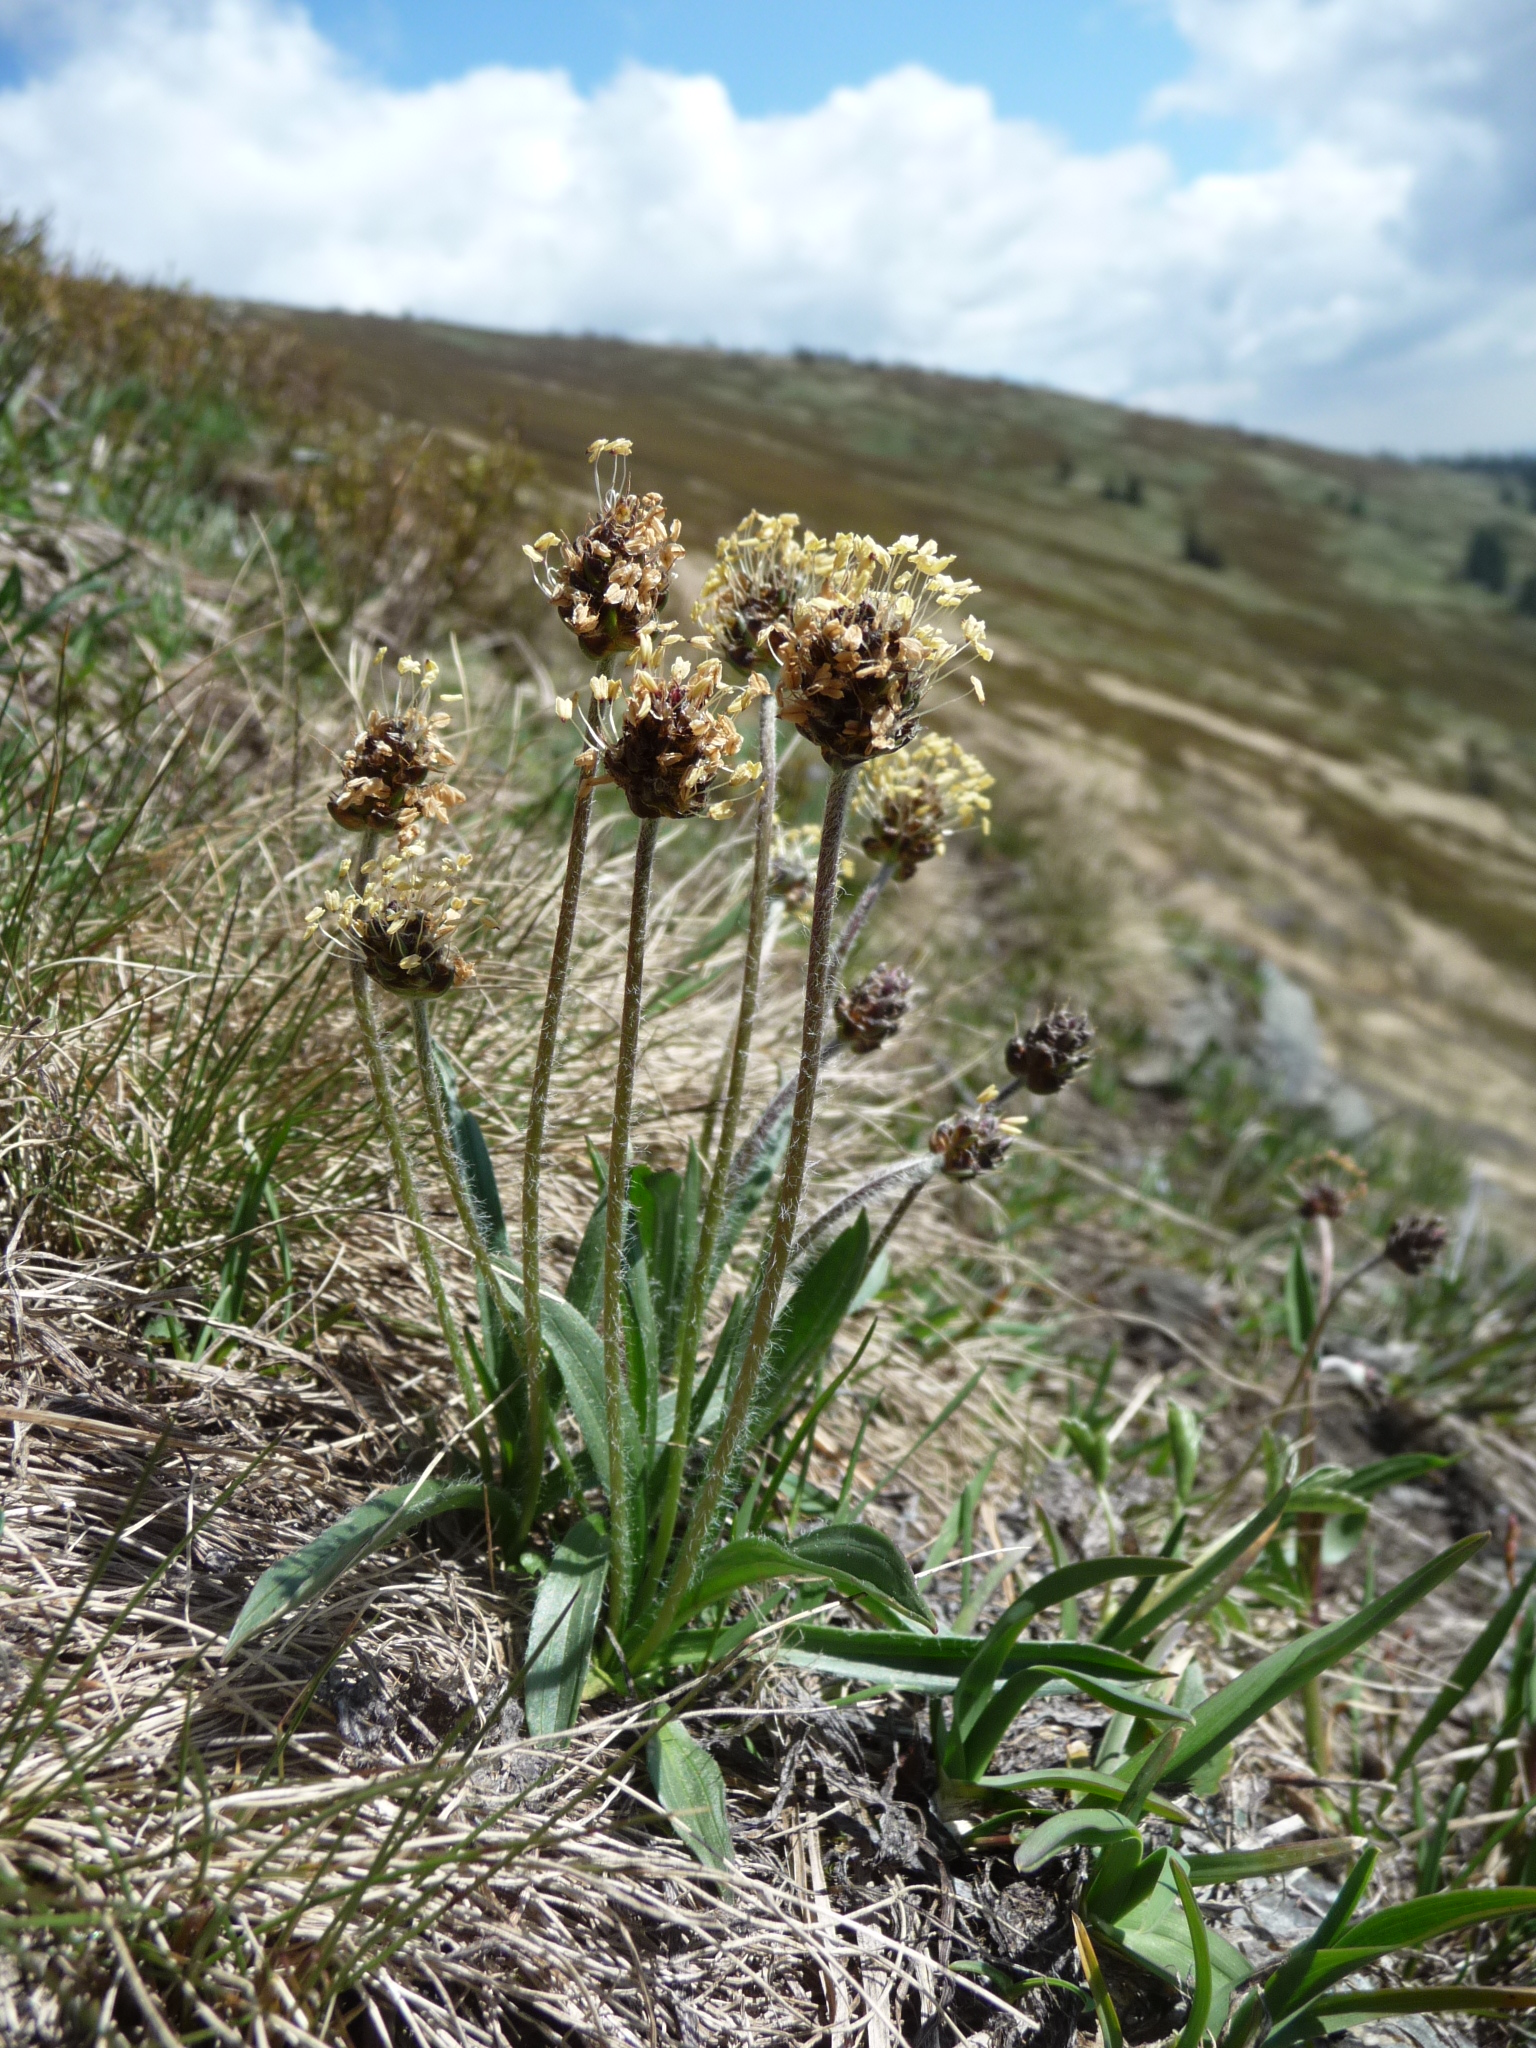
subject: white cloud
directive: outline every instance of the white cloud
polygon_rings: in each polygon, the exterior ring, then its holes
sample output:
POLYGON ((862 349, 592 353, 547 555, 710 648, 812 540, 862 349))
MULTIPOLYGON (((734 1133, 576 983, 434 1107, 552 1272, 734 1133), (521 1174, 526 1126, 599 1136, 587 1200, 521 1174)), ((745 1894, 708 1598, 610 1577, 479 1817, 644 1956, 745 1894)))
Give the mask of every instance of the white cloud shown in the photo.
MULTIPOLYGON (((187 277, 212 290, 300 303, 421 312, 501 327, 587 329, 755 347, 814 346, 1039 380, 1136 403, 1363 443, 1417 447, 1536 442, 1535 148, 1528 123, 1536 33, 1524 0, 1170 0, 1195 60, 1176 97, 1187 107, 1275 120, 1280 142, 1270 165, 1181 181, 1164 151, 1146 143, 1090 155, 1026 121, 999 119, 987 95, 910 65, 795 116, 743 119, 717 80, 634 68, 585 97, 562 74, 490 68, 409 93, 357 75, 292 6, 265 0, 53 0, 46 19, 72 31, 28 81, 0 95, 0 190, 11 207, 49 213, 64 246, 137 273, 187 277)), ((37 0, 0 0, 0 28, 37 23, 37 0)))

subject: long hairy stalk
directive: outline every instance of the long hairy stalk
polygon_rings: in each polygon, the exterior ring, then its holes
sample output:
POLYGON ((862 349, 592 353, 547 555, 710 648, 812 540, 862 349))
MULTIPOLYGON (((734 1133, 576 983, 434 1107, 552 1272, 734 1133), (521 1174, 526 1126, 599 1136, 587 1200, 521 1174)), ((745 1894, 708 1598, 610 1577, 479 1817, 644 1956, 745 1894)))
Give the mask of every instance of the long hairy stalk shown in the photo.
POLYGON ((623 1305, 624 1253, 628 1209, 629 1153, 643 998, 644 962, 658 821, 644 818, 636 841, 625 979, 607 1172, 602 1311, 612 1553, 610 1585, 610 1626, 616 1637, 625 1623, 638 1556, 638 1543, 631 1526, 638 1505, 634 1495, 640 1476, 628 1469, 624 1412, 626 1396, 627 1352, 623 1305))
POLYGON ((718 1136, 693 1269, 678 1334, 674 1424, 668 1447, 660 1512, 639 1599, 643 1604, 660 1576, 674 1535, 688 1446, 698 1347, 709 1296, 715 1250, 731 1187, 732 1167, 749 1066, 768 913, 776 798, 776 700, 768 695, 759 701, 759 802, 740 998, 718 1136))
POLYGON ((527 1448, 518 1537, 526 1538, 537 1511, 537 1471, 541 1465, 549 1411, 542 1355, 542 1312, 540 1289, 542 1246, 541 1219, 542 1168, 550 1093, 575 931, 594 796, 593 780, 584 774, 579 785, 572 818, 560 904, 550 958, 546 995, 525 1123, 520 1230, 524 1307, 523 1328, 528 1377, 527 1448))
POLYGON ((772 1230, 760 1263, 753 1317, 729 1404, 690 1510, 689 1522, 654 1620, 634 1653, 634 1662, 641 1665, 669 1634, 701 1564, 727 1483, 744 1446, 758 1381, 769 1347, 780 1293, 794 1239, 807 1170, 821 1056, 841 852, 851 797, 858 772, 856 766, 835 771, 826 798, 809 941, 798 1084, 772 1230))

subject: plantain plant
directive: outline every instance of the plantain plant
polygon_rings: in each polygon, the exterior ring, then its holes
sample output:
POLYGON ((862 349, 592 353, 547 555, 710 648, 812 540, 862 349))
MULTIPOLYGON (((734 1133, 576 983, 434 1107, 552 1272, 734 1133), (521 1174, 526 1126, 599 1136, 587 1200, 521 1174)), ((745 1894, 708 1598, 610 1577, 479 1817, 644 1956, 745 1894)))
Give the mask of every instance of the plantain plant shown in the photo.
MULTIPOLYGON (((597 514, 577 535, 545 534, 530 550, 542 590, 598 673, 556 711, 580 735, 575 806, 526 1121, 516 1238, 477 1118, 463 1107, 432 1033, 431 1010, 474 978, 464 945, 485 905, 466 879, 467 853, 436 850, 459 808, 434 664, 402 660, 394 700, 368 712, 328 806, 355 851, 309 924, 347 964, 361 1045, 401 1205, 466 1409, 461 1439, 424 1475, 384 1490, 260 1578, 229 1635, 228 1651, 319 1596, 360 1556, 432 1515, 476 1508, 506 1556, 530 1557, 541 1573, 523 1663, 528 1723, 539 1734, 569 1727, 588 1693, 660 1685, 721 1651, 733 1599, 747 1588, 805 1583, 840 1594, 877 1625, 928 1634, 936 1625, 900 1550, 847 1511, 801 1528, 809 1434, 848 1371, 824 1385, 823 1366, 840 1328, 879 1288, 889 1234, 935 1177, 968 1179, 1003 1162, 1017 1124, 997 1113, 995 1088, 938 1125, 925 1152, 896 1162, 807 1222, 802 1215, 818 1091, 826 1069, 872 1056, 896 1032, 911 995, 910 976, 888 965, 845 987, 842 970, 880 892, 940 853, 952 831, 985 819, 987 776, 953 741, 919 735, 918 715, 934 684, 964 653, 987 658, 982 625, 967 617, 954 641, 940 627, 972 592, 931 544, 803 534, 793 516, 749 519, 724 541, 695 611, 697 661, 661 619, 681 546, 659 496, 630 488, 627 442, 596 442, 597 514), (689 834, 731 814, 743 797, 756 803, 738 1011, 704 1151, 691 1144, 681 1171, 631 1159, 654 867, 662 825, 689 834), (637 822, 609 1141, 594 1157, 599 1198, 562 1291, 545 1278, 541 1216, 549 1105, 595 802, 615 789, 637 822), (746 1127, 758 985, 784 846, 774 815, 779 720, 819 749, 830 771, 809 899, 801 1043, 794 1081, 746 1127), (403 1003, 433 1170, 450 1194, 476 1275, 478 1340, 456 1307, 425 1211, 423 1161, 402 1096, 380 1003, 403 1003), (846 826, 856 815, 876 876, 840 920, 846 826), (757 760, 741 759, 748 707, 758 718, 757 760), (891 1206, 877 1237, 868 1210, 891 1206)), ((1084 1063, 1086 1025, 1056 1056, 1050 1021, 1036 1029, 1022 1086, 1053 1093, 1084 1063)), ((652 1762, 675 1776, 684 1736, 675 1728, 652 1762)))

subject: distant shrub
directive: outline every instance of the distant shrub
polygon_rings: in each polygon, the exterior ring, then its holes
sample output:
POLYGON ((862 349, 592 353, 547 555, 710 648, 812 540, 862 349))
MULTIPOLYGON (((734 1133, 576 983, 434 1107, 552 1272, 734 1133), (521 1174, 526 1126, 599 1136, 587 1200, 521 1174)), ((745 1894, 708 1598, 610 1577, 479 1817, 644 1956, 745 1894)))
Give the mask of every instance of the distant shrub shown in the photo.
POLYGON ((1121 503, 1131 506, 1141 506, 1144 502, 1144 488, 1142 478, 1134 472, 1127 472, 1123 478, 1106 477, 1101 487, 1101 497, 1107 501, 1121 503))
POLYGON ((1522 582, 1516 595, 1514 609, 1519 616, 1536 618, 1536 571, 1532 571, 1522 582))
POLYGON ((1476 528, 1470 537, 1463 569, 1463 579, 1496 594, 1505 591, 1509 578, 1509 561, 1506 541, 1497 527, 1485 525, 1476 528))
POLYGON ((1183 538, 1183 557, 1185 561, 1212 571, 1221 571, 1225 565, 1224 553, 1209 537, 1205 535, 1197 524, 1191 523, 1185 527, 1183 538))

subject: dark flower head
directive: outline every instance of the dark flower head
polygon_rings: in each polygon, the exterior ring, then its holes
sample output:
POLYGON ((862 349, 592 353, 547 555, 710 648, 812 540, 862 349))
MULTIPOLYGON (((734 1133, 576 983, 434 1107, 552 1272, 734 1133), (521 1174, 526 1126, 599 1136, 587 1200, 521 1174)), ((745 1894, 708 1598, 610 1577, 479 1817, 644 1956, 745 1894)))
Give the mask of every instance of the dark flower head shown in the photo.
POLYGON ((872 1054, 897 1034, 910 1004, 913 979, 904 969, 881 964, 852 988, 839 994, 834 1009, 841 1041, 856 1055, 872 1054))
MULTIPOLYGON (((963 646, 944 637, 932 614, 955 609, 978 587, 946 574, 953 557, 939 557, 934 544, 905 535, 888 549, 866 536, 842 534, 829 551, 810 534, 804 540, 807 553, 817 552, 824 569, 814 593, 798 598, 788 624, 769 629, 765 643, 780 666, 779 713, 796 726, 834 768, 847 768, 898 751, 916 736, 918 714, 931 687, 961 655, 963 646)), ((981 622, 967 616, 961 627, 961 642, 975 657, 990 659, 981 622)))
POLYGON ((679 521, 668 522, 664 500, 655 491, 639 495, 630 490, 628 464, 633 445, 627 440, 598 440, 589 447, 588 458, 596 473, 598 514, 574 539, 551 531, 523 550, 535 564, 535 580, 587 655, 599 661, 636 647, 666 602, 676 566, 683 556, 679 521))
POLYGON ((941 1170, 952 1179, 967 1180, 994 1169, 1003 1163, 1014 1137, 1023 1127, 1023 1119, 999 1119, 989 1107, 997 1092, 989 1088, 974 1105, 937 1124, 930 1136, 929 1149, 940 1156, 941 1170))
POLYGON ((454 766, 454 757, 442 746, 438 733, 451 722, 446 714, 430 712, 430 695, 438 673, 435 662, 419 663, 403 656, 398 664, 400 679, 393 711, 371 710, 366 724, 342 759, 343 784, 327 798, 332 821, 347 830, 396 831, 403 849, 415 836, 423 817, 445 820, 449 810, 463 801, 462 794, 444 781, 431 779, 436 769, 454 766))
POLYGON ((1350 1205, 1366 1193, 1366 1173, 1350 1156, 1330 1149, 1308 1164, 1297 1208, 1297 1214, 1305 1220, 1324 1219, 1336 1221, 1342 1218, 1350 1205))
POLYGON ((861 847, 870 858, 893 866, 898 880, 910 880, 920 864, 944 852, 944 841, 955 831, 979 823, 984 834, 989 828, 990 801, 983 793, 994 781, 975 757, 944 736, 928 732, 899 754, 883 756, 872 763, 860 781, 854 802, 870 826, 861 847))
POLYGON ((1410 1277, 1419 1277, 1432 1266, 1444 1250, 1447 1234, 1443 1220, 1433 1216, 1408 1216, 1397 1221, 1391 1226, 1384 1247, 1384 1258, 1410 1277))
POLYGON ((1084 1017, 1059 1009, 1030 1027, 1024 1034, 1009 1041, 1005 1055, 1008 1072, 1023 1082, 1028 1091, 1041 1097, 1060 1093, 1090 1062, 1095 1034, 1090 1022, 1084 1017))
POLYGON ((371 979, 390 992, 413 1000, 434 999, 473 978, 473 969, 452 944, 468 911, 484 901, 461 894, 457 885, 472 859, 468 854, 443 856, 430 873, 418 849, 403 857, 391 856, 364 864, 362 891, 331 891, 308 915, 306 929, 364 968, 371 979))
POLYGON ((806 551, 798 536, 798 515, 767 516, 754 511, 717 544, 715 561, 707 575, 692 614, 709 652, 740 670, 751 670, 767 657, 763 642, 764 634, 788 623, 806 571, 806 551))
MULTIPOLYGON (((720 661, 703 661, 695 671, 685 658, 665 663, 666 648, 677 644, 679 636, 669 635, 653 650, 646 635, 640 646, 644 658, 624 684, 599 676, 590 685, 596 709, 582 720, 591 751, 583 759, 604 772, 622 790, 635 816, 648 819, 730 816, 734 807, 728 794, 755 780, 761 769, 757 762, 728 766, 743 744, 735 719, 746 703, 769 688, 756 678, 739 691, 724 686, 720 661)), ((557 712, 567 720, 575 715, 572 700, 558 700, 557 712)))

